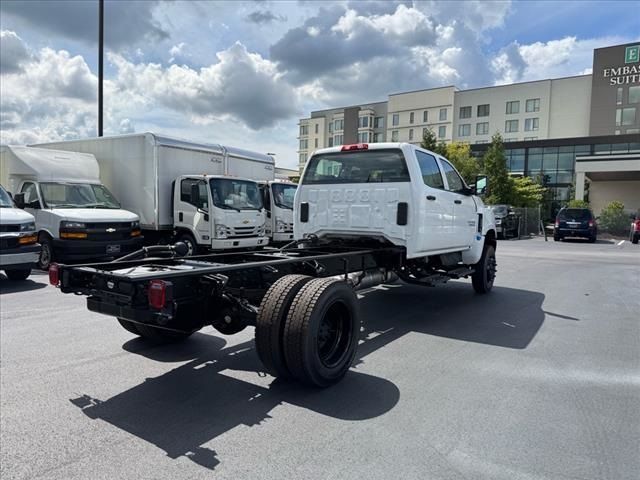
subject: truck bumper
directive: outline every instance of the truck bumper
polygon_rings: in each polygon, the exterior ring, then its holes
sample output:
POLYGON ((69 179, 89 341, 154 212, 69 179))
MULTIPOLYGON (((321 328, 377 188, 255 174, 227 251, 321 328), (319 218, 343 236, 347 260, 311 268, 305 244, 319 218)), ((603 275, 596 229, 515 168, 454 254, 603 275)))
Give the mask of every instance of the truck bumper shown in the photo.
POLYGON ((63 262, 77 260, 110 258, 119 257, 137 250, 143 246, 143 237, 139 236, 126 240, 104 241, 68 240, 54 239, 53 244, 56 260, 63 262), (119 251, 116 251, 118 248, 113 246, 119 246, 119 251))
POLYGON ((35 244, 17 248, 0 250, 0 269, 23 269, 32 268, 38 260, 41 248, 39 244, 35 244))
POLYGON ((268 245, 268 237, 251 237, 247 238, 221 239, 215 239, 211 241, 211 250, 217 250, 241 248, 249 248, 262 247, 268 245))
POLYGON ((273 235, 273 243, 291 242, 293 239, 293 232, 280 232, 278 233, 274 232, 273 235))

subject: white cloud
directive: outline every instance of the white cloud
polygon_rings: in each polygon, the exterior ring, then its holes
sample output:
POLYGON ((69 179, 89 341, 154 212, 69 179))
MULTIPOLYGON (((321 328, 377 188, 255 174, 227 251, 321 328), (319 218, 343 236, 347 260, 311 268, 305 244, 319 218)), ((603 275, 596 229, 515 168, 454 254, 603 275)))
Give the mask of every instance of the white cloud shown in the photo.
POLYGON ((14 31, 2 30, 0 33, 0 72, 3 74, 16 72, 21 70, 24 63, 30 59, 30 54, 21 38, 14 31))
POLYGON ((183 55, 183 51, 186 45, 186 43, 185 42, 181 42, 176 45, 172 46, 172 47, 169 51, 171 58, 169 59, 169 63, 173 63, 176 59, 179 56, 183 55))

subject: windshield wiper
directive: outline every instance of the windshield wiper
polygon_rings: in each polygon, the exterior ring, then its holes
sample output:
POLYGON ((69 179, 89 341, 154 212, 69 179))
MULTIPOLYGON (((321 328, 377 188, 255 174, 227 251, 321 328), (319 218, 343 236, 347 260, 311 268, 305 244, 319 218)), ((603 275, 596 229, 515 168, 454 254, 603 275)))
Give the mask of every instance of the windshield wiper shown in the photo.
POLYGON ((217 207, 224 209, 229 209, 237 211, 239 213, 241 213, 241 210, 237 208, 224 204, 220 204, 215 206, 219 206, 217 207))
POLYGON ((90 203, 92 204, 88 204, 84 205, 84 207, 89 208, 105 208, 109 209, 116 208, 120 208, 118 207, 108 205, 110 204, 104 203, 90 203))

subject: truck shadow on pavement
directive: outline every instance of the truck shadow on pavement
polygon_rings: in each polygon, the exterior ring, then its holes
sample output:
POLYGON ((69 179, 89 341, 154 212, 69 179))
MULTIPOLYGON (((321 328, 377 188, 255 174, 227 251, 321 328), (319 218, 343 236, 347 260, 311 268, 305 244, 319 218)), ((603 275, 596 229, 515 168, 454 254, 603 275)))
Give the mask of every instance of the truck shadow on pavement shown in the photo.
POLYGON ((39 281, 34 281, 30 278, 22 281, 14 281, 10 280, 4 275, 0 273, 0 294, 4 294, 22 292, 37 290, 47 287, 48 283, 44 279, 40 278, 36 279, 39 281))
POLYGON ((270 421, 272 410, 285 402, 330 417, 347 421, 368 420, 384 414, 396 405, 400 397, 400 390, 388 380, 359 372, 356 366, 368 355, 408 333, 414 332, 470 342, 476 342, 508 348, 523 349, 528 345, 542 324, 544 317, 542 306, 544 295, 534 292, 498 287, 488 296, 474 295, 468 283, 453 282, 445 288, 435 290, 403 285, 384 286, 360 294, 364 328, 355 366, 340 383, 323 390, 309 388, 265 376, 251 340, 234 346, 227 346, 222 338, 198 333, 182 344, 165 346, 152 345, 141 339, 130 340, 122 347, 127 351, 161 362, 188 362, 158 377, 146 379, 143 383, 104 401, 85 395, 69 400, 90 418, 103 420, 164 450, 169 457, 175 459, 183 456, 204 467, 214 469, 220 462, 216 452, 203 445, 241 425, 253 427, 270 421))

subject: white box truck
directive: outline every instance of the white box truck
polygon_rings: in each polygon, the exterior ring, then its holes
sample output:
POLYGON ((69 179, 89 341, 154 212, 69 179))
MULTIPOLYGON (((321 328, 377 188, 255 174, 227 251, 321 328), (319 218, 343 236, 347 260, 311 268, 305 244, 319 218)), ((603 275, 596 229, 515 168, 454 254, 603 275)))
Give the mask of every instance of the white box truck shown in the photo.
POLYGON ((34 216, 41 249, 38 262, 40 268, 47 269, 52 261, 94 260, 117 257, 134 251, 143 246, 138 216, 121 208, 116 198, 100 181, 98 163, 93 155, 24 146, 1 146, 0 151, 0 182, 13 194, 16 205, 34 216))
POLYGON ((284 180, 274 180, 272 181, 260 182, 260 187, 263 197, 263 201, 267 216, 266 223, 266 234, 270 239, 270 243, 277 245, 281 245, 293 241, 293 208, 295 193, 297 186, 295 183, 284 180))
POLYGON ((44 147, 94 154, 98 161, 102 180, 122 202, 123 206, 139 214, 144 235, 148 243, 166 243, 178 240, 187 244, 190 255, 204 249, 219 250, 262 247, 268 244, 265 228, 265 214, 257 181, 274 180, 274 161, 271 156, 216 144, 196 143, 147 132, 144 133, 40 144, 44 147))

